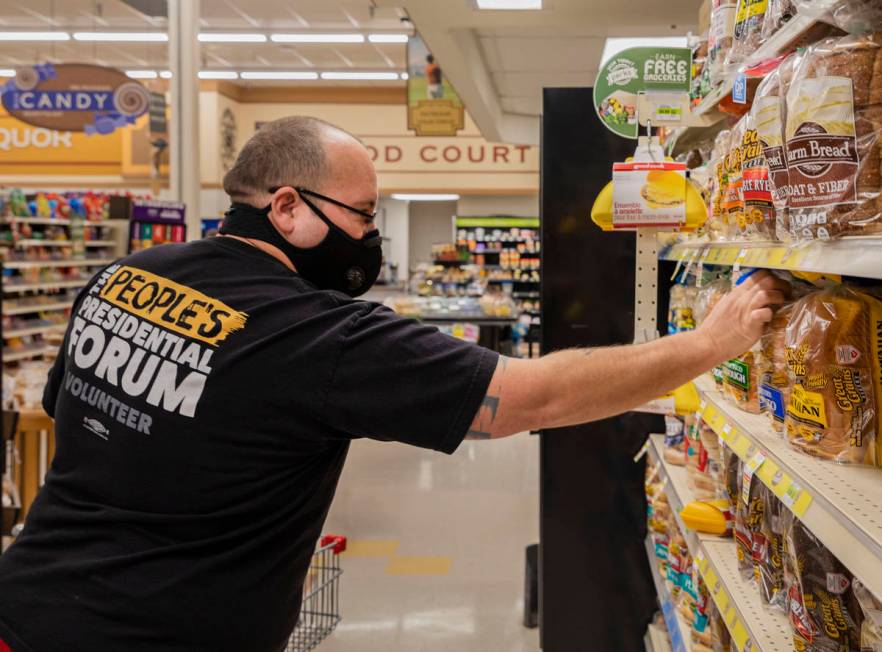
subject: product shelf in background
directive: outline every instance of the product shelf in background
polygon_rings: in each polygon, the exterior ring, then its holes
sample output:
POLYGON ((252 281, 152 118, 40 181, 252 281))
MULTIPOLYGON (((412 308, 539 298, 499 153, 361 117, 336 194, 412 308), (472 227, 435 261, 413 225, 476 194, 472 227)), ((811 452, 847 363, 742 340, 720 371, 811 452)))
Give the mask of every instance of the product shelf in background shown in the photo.
POLYGON ((882 469, 840 464, 815 458, 792 449, 771 427, 765 415, 750 414, 729 403, 716 388, 712 380, 703 377, 695 381, 703 400, 701 410, 704 421, 744 460, 754 459, 757 451, 763 452, 764 460, 755 473, 783 501, 819 540, 876 595, 882 595, 882 518, 879 510, 882 493, 882 469))
POLYGON ((668 640, 668 634, 665 627, 651 623, 648 627, 647 637, 648 636, 647 648, 648 652, 671 652, 671 647, 668 640))
POLYGON ((664 435, 654 433, 650 438, 648 452, 654 464, 658 465, 661 480, 679 528, 686 539, 690 552, 725 623, 740 652, 782 652, 791 649, 791 635, 786 615, 763 604, 757 586, 742 579, 737 567, 736 543, 732 540, 708 535, 697 534, 686 528, 679 515, 681 508, 695 499, 688 484, 686 467, 668 463, 664 458, 664 435))
MULTIPOLYGON (((745 69, 790 51, 795 45, 803 42, 820 19, 835 4, 836 0, 816 0, 811 7, 799 13, 784 25, 751 54, 747 61, 739 69, 745 69)), ((724 116, 716 109, 721 100, 730 96, 739 70, 728 73, 717 87, 706 96, 692 110, 693 115, 714 117, 718 120, 724 116)))
POLYGON ((36 346, 16 350, 6 349, 2 350, 2 358, 4 363, 29 359, 45 356, 53 356, 57 355, 58 347, 41 344, 36 346))
POLYGON ((3 339, 10 339, 16 337, 22 337, 39 334, 59 333, 59 334, 64 332, 66 328, 67 324, 52 324, 50 325, 45 325, 32 327, 13 329, 3 332, 3 339))
POLYGON ((84 278, 82 279, 55 281, 40 283, 17 284, 7 283, 3 283, 3 292, 8 293, 32 291, 49 290, 83 287, 90 279, 84 278))
MULTIPOLYGON (((13 243, 18 247, 33 247, 37 246, 48 247, 72 247, 75 243, 70 240, 51 240, 29 239, 23 239, 13 243)), ((87 247, 106 247, 115 246, 116 242, 109 240, 93 240, 82 243, 87 247)))
POLYGON ((25 304, 15 301, 3 301, 1 310, 3 315, 17 315, 48 311, 52 311, 65 310, 73 306, 73 301, 67 301, 39 304, 25 304))
POLYGON ((105 258, 99 259, 79 259, 57 260, 33 261, 12 261, 4 262, 4 267, 8 269, 24 269, 37 268, 60 267, 77 267, 106 265, 111 263, 115 259, 105 258))
MULTIPOLYGON (((7 217, 0 220, 0 224, 12 224, 16 223, 23 224, 39 225, 68 226, 71 224, 71 220, 67 218, 16 217, 7 217)), ((127 226, 128 222, 124 220, 104 220, 100 221, 82 220, 83 227, 88 227, 111 228, 123 225, 127 226)))
POLYGON ((867 278, 882 279, 882 237, 848 237, 833 241, 815 241, 791 246, 778 242, 723 242, 683 243, 674 245, 660 252, 660 258, 686 264, 700 262, 704 264, 730 266, 737 264, 743 267, 750 267, 835 274, 867 278))
MULTIPOLYGON (((691 643, 690 626, 680 614, 674 603, 665 583, 659 572, 657 560, 651 538, 647 536, 645 544, 651 571, 670 640, 670 646, 664 640, 664 649, 668 649, 674 652, 691 652, 691 643)), ((655 640, 653 640, 653 650, 659 650, 655 646, 655 640)))

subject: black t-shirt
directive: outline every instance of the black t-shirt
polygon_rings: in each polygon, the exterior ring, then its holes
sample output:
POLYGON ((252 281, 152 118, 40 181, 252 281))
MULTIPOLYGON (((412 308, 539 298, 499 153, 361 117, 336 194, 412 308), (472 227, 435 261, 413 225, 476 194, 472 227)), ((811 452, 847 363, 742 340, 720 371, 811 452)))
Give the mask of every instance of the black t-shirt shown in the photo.
POLYGON ((485 394, 498 359, 493 352, 456 340, 378 305, 319 290, 263 252, 232 238, 214 238, 193 243, 158 247, 131 255, 97 275, 78 297, 60 355, 50 375, 43 404, 56 421, 56 455, 18 541, 0 559, 0 636, 17 652, 96 651, 279 651, 296 622, 304 577, 334 493, 351 439, 362 437, 398 441, 450 453, 460 444, 485 394))

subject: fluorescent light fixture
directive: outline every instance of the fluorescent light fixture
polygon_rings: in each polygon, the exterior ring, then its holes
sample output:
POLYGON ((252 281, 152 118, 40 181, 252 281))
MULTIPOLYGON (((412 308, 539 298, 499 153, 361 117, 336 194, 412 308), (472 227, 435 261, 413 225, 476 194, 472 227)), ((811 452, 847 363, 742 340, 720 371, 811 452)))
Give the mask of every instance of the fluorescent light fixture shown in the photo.
POLYGON ((320 77, 324 80, 399 80, 399 72, 350 72, 344 71, 342 72, 322 72, 320 77))
POLYGON ((0 69, 0 77, 14 77, 16 73, 17 72, 13 69, 8 69, 2 68, 4 69, 0 69))
POLYGON ((666 37, 611 37, 606 39, 601 57, 600 66, 603 66, 607 61, 615 56, 620 52, 628 48, 645 46, 656 47, 687 47, 687 36, 668 36, 666 37))
POLYGON ((80 41, 115 42, 168 42, 168 34, 164 32, 74 32, 73 39, 80 41))
POLYGON ((270 35, 270 39, 274 42, 281 43, 363 43, 365 39, 364 35, 357 33, 276 33, 270 35))
POLYGON ((30 31, 4 31, 0 33, 0 41, 66 41, 70 40, 70 35, 66 32, 54 31, 50 32, 30 31))
POLYGON ((204 32, 198 34, 198 41, 203 42, 236 43, 263 43, 267 41, 266 35, 258 33, 224 33, 204 32))
POLYGON ((478 9, 483 10, 542 10, 542 0, 475 0, 478 9))
POLYGON ((369 42, 374 43, 407 43, 410 37, 406 34, 369 34, 368 37, 369 42))
POLYGON ((400 78, 405 81, 409 79, 409 75, 407 72, 403 72, 401 73, 400 74, 400 78))
POLYGON ((197 74, 199 79, 238 79, 238 73, 234 71, 201 71, 197 74))
POLYGON ((159 77, 157 71, 151 70, 127 70, 126 73, 127 76, 134 79, 155 79, 159 77))
POLYGON ((460 199, 460 194, 423 194, 419 193, 415 194, 401 193, 394 193, 390 195, 392 199, 404 201, 456 201, 460 199))
POLYGON ((159 73, 160 77, 164 79, 170 79, 174 76, 170 70, 164 70, 159 73))
POLYGON ((318 79, 318 74, 314 72, 296 71, 251 71, 249 72, 240 72, 240 78, 248 80, 314 80, 318 79))

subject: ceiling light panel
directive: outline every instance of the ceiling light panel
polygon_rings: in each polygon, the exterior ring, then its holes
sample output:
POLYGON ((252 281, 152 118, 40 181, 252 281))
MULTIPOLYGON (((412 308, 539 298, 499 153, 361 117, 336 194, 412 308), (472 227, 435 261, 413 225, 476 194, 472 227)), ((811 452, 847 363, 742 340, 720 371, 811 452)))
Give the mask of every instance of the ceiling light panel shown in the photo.
POLYGON ((247 80, 314 80, 318 79, 318 74, 314 72, 298 71, 248 71, 239 73, 241 78, 247 80))
POLYGON ((203 42, 228 43, 265 43, 267 39, 266 35, 258 33, 230 33, 208 32, 203 32, 198 34, 198 41, 203 42))
POLYGON ((127 70, 126 73, 127 76, 134 79, 155 79, 159 77, 159 73, 154 70, 127 70))
POLYGON ((0 34, 0 41, 66 41, 70 40, 70 35, 66 32, 13 31, 2 31, 0 34))
POLYGON ((321 78, 325 80, 396 80, 400 78, 398 72, 369 72, 331 71, 331 72, 321 72, 321 78))
POLYGON ((168 42, 168 34, 164 32, 75 32, 72 37, 78 41, 109 42, 168 42))
POLYGON ((481 10, 542 10, 542 0, 475 0, 477 8, 481 10))
POLYGON ((410 37, 406 34, 369 34, 368 37, 369 42, 374 43, 407 43, 410 37))
POLYGON ((424 194, 394 193, 390 195, 392 199, 406 201, 456 201, 460 199, 460 194, 424 194))
POLYGON ((274 42, 279 43, 363 43, 365 39, 364 35, 355 33, 282 33, 275 33, 270 35, 270 39, 274 42))
POLYGON ((198 74, 199 79, 210 79, 221 80, 238 79, 239 75, 236 71, 200 71, 198 74))

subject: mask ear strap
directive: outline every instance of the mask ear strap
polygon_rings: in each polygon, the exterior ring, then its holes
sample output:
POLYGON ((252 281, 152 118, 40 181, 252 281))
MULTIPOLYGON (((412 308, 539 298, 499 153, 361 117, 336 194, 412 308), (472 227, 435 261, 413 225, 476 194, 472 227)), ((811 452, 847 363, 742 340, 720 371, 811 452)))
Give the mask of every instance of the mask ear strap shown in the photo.
POLYGON ((332 221, 314 204, 300 191, 298 191, 302 200, 312 211, 320 219, 331 229, 336 232, 341 236, 353 243, 360 244, 364 244, 364 240, 360 239, 354 238, 347 233, 339 226, 332 221))

